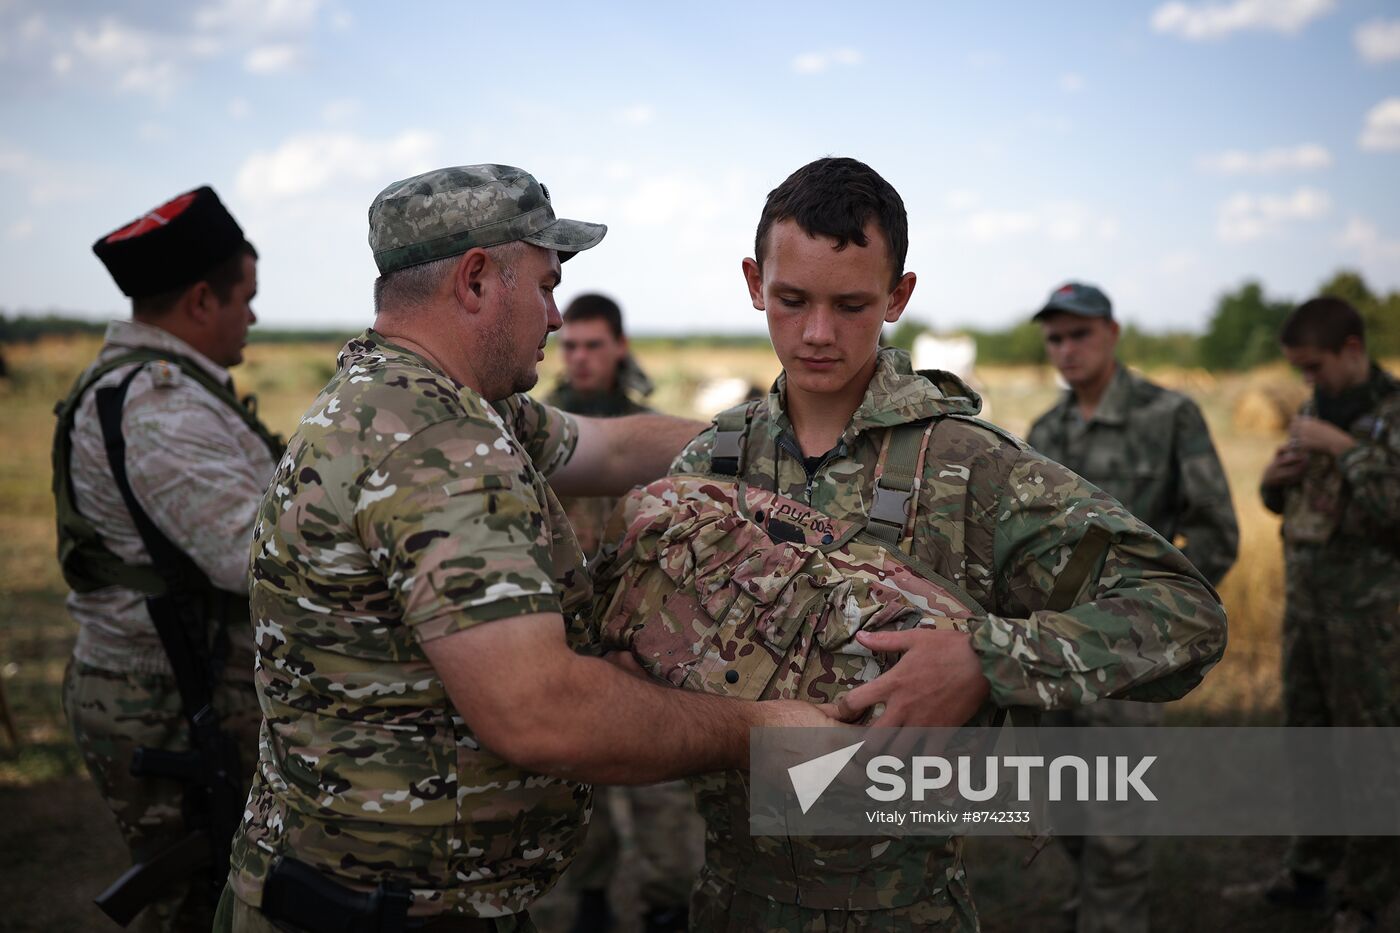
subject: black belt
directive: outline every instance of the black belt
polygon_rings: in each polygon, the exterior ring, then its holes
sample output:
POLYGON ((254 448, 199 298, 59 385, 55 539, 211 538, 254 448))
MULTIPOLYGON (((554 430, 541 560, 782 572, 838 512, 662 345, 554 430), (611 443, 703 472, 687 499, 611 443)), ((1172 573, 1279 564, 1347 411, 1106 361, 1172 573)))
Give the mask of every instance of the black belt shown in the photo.
POLYGON ((283 856, 275 862, 264 885, 261 911, 268 919, 289 925, 308 933, 494 933, 496 926, 491 919, 453 915, 409 918, 407 914, 412 898, 408 886, 400 882, 382 883, 372 892, 357 891, 340 884, 305 863, 283 856))

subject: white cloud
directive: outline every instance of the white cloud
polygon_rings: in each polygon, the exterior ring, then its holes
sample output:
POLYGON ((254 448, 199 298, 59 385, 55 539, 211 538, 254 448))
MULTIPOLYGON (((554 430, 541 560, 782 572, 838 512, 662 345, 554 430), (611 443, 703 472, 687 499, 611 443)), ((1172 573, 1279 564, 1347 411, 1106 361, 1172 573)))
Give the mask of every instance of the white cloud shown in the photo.
POLYGON ((1310 22, 1331 12, 1337 5, 1337 0, 1232 0, 1224 3, 1214 2, 1200 3, 1172 2, 1161 5, 1153 12, 1150 22, 1154 31, 1194 41, 1220 39, 1236 31, 1249 30, 1268 30, 1286 34, 1296 34, 1310 22))
POLYGON ((846 48, 823 52, 817 51, 804 53, 794 57, 791 63, 792 70, 799 74, 817 74, 827 71, 832 65, 849 66, 860 65, 863 61, 863 54, 858 50, 846 48))
MULTIPOLYGON (((957 220, 954 228, 957 235, 979 243, 991 243, 1023 237, 1034 236, 1056 242, 1067 243, 1090 240, 1109 241, 1116 239, 1119 233, 1117 218, 1099 213, 1088 206, 1076 201, 1059 201, 1041 205, 1034 209, 1003 209, 993 208, 972 210, 957 220)), ((959 199, 959 203, 971 206, 977 202, 959 199)))
POLYGON ((230 117, 237 120, 246 119, 251 113, 251 104, 246 98, 236 97, 229 101, 227 111, 230 117))
POLYGON ((209 32, 232 30, 248 33, 269 33, 302 31, 311 28, 323 3, 319 0, 216 0, 195 11, 194 20, 197 29, 209 32))
POLYGON ((1311 188, 1299 188, 1290 195, 1236 193, 1220 205, 1217 220, 1217 236, 1225 243, 1242 243, 1277 234, 1289 223, 1315 220, 1326 214, 1331 208, 1331 197, 1325 192, 1311 188))
POLYGON ((645 104, 636 104, 614 112, 614 121, 626 125, 640 126, 651 122, 656 117, 656 111, 652 106, 645 104))
POLYGON ((267 75, 285 72, 297 64, 302 56, 300 46, 284 43, 258 46, 249 50, 244 59, 244 69, 252 74, 267 75))
POLYGON ((379 182, 398 177, 406 177, 433 168, 437 145, 435 137, 424 131, 410 130, 388 139, 369 139, 349 133, 311 133, 290 137, 271 152, 255 152, 239 167, 236 184, 239 194, 250 201, 263 202, 306 196, 343 182, 379 182))
POLYGON ((23 218, 10 224, 6 230, 5 235, 8 240, 17 241, 27 239, 33 234, 35 227, 33 221, 27 218, 23 218))
POLYGON ((320 0, 217 0, 191 11, 180 5, 127 4, 119 14, 90 12, 92 5, 55 4, 43 14, 0 23, 0 30, 23 38, 9 66, 47 74, 60 80, 93 83, 123 91, 164 96, 176 90, 191 69, 218 58, 235 57, 253 74, 274 74, 300 62, 321 6, 320 0))
POLYGON ((80 168, 43 160, 26 151, 7 145, 0 140, 0 175, 11 176, 27 188, 29 202, 38 206, 59 203, 81 202, 89 199, 106 180, 96 177, 102 170, 84 166, 80 168))
POLYGON ((1290 171, 1302 171, 1328 168, 1332 163, 1332 157, 1327 148, 1319 144, 1309 143, 1288 147, 1277 147, 1255 152, 1239 150, 1227 150, 1197 158, 1197 166, 1201 171, 1226 175, 1251 174, 1266 174, 1290 171))
POLYGON ((1082 90, 1085 86, 1085 80, 1082 75, 1075 73, 1067 73, 1060 76, 1059 81, 1059 85, 1062 90, 1068 93, 1073 93, 1082 90))
POLYGON ((1400 21, 1372 20, 1358 27, 1354 34, 1354 41, 1361 58, 1369 64, 1377 64, 1400 59, 1400 21))
POLYGON ((1384 100, 1371 109, 1366 116, 1366 122, 1358 141, 1360 148, 1370 151, 1400 151, 1400 97, 1392 97, 1384 100))
POLYGON ((1375 224, 1356 215, 1352 215, 1337 242, 1342 248, 1354 251, 1367 261, 1400 261, 1400 240, 1389 240, 1383 237, 1375 224))

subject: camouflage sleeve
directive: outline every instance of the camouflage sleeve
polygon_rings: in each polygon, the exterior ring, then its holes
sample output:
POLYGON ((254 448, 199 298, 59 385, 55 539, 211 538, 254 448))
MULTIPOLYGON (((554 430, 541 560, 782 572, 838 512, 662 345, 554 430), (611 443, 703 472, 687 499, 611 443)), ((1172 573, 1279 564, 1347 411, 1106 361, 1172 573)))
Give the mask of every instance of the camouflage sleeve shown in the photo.
POLYGON ((440 422, 422 430, 396 448, 376 469, 366 472, 352 498, 354 523, 360 540, 383 575, 405 623, 412 626, 422 642, 490 621, 538 612, 561 612, 561 601, 553 580, 549 532, 542 504, 523 461, 499 427, 482 418, 440 422))
POLYGON ((578 424, 574 417, 522 393, 492 404, 538 470, 547 477, 569 462, 576 449, 578 438, 578 424))
POLYGON ((672 463, 668 471, 669 475, 682 474, 706 473, 710 471, 712 449, 715 431, 715 426, 712 424, 689 442, 672 463))
POLYGON ((1353 502, 1368 514, 1373 525, 1394 527, 1400 523, 1400 406, 1396 406, 1396 416, 1377 422, 1380 426, 1375 436, 1358 442, 1357 446, 1343 454, 1337 462, 1351 493, 1353 502))
POLYGON ((994 568, 997 610, 973 633, 973 642, 997 705, 1058 709, 1087 704, 1108 697, 1161 702, 1182 696, 1196 685, 1224 652, 1226 619, 1216 594, 1182 554, 1111 498, 1060 465, 1031 452, 1023 452, 1011 470, 997 507, 994 568), (1044 610, 1056 578, 1091 524, 1106 530, 1111 542, 1101 567, 1073 608, 1063 612, 1044 610))
POLYGON ((1212 442, 1206 422, 1194 402, 1186 399, 1177 409, 1175 419, 1175 454, 1179 480, 1178 531, 1185 539, 1184 554, 1212 585, 1217 585, 1236 561, 1239 543, 1239 532, 1226 474, 1212 442))

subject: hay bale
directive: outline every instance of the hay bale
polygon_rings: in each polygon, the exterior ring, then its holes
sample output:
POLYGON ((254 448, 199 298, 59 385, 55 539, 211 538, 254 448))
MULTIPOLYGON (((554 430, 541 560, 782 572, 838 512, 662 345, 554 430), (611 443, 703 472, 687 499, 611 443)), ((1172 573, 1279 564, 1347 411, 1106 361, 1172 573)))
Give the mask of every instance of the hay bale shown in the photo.
POLYGON ((1285 432, 1290 421, 1307 395, 1306 387, 1296 384, 1265 383, 1249 386, 1238 396, 1232 411, 1232 425, 1238 432, 1256 435, 1278 435, 1285 432))

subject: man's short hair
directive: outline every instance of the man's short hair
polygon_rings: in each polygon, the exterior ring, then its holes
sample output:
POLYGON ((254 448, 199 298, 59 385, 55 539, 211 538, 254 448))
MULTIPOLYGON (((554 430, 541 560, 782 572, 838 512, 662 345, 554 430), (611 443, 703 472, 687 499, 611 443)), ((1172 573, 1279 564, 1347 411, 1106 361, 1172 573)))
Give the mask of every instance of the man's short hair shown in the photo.
MULTIPOLYGON (((461 257, 461 253, 397 269, 376 277, 373 289, 374 313, 386 313, 420 304, 431 300, 446 277, 450 275, 461 257)), ((527 245, 521 241, 512 241, 484 249, 499 266, 501 278, 507 289, 514 289, 517 283, 516 264, 527 245)))
POLYGON ((595 293, 585 293, 574 298, 563 313, 562 318, 565 323, 581 322, 591 320, 602 320, 606 322, 614 337, 620 341, 624 335, 621 310, 617 303, 606 296, 595 293))
POLYGON ((865 226, 873 220, 888 244, 892 266, 891 289, 903 277, 908 245, 908 226, 906 210, 900 195, 887 181, 866 164, 851 158, 829 157, 814 161, 797 170, 768 195, 757 229, 754 256, 761 269, 764 260, 767 234, 774 224, 791 218, 806 234, 826 236, 836 240, 836 250, 843 250, 851 241, 860 247, 868 246, 865 226))
POLYGON ((1312 347, 1334 353, 1340 351, 1348 338, 1355 336, 1365 345, 1365 325, 1361 314, 1347 301, 1333 296, 1321 296, 1310 300, 1295 308, 1284 321, 1280 333, 1280 341, 1283 346, 1291 348, 1312 347))
MULTIPOLYGON (((207 283, 217 299, 222 303, 229 300, 234 289, 243 278, 243 257, 258 258, 258 253, 251 243, 244 241, 236 252, 213 266, 199 281, 207 283)), ((132 299, 133 316, 149 319, 159 318, 172 310, 178 301, 197 282, 155 295, 150 295, 132 299)))

